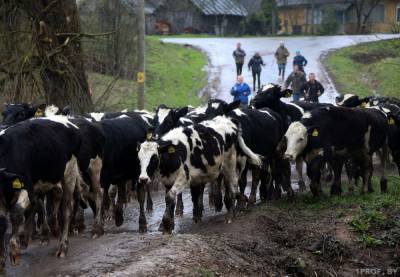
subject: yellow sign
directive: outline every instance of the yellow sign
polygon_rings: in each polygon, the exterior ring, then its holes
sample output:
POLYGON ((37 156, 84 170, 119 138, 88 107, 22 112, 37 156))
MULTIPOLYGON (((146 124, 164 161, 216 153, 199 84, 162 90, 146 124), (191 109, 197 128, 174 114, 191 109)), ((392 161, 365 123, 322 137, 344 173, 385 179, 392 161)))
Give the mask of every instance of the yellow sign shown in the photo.
POLYGON ((22 189, 24 185, 23 184, 20 180, 21 179, 17 178, 13 181, 12 185, 13 189, 22 189))
POLYGON ((137 75, 137 82, 140 83, 144 83, 145 81, 145 73, 143 72, 138 72, 137 75))
POLYGON ((175 153, 175 147, 173 146, 169 146, 168 149, 168 153, 171 154, 175 153))
POLYGON ((317 129, 314 129, 312 133, 312 136, 315 137, 319 136, 319 133, 317 129))

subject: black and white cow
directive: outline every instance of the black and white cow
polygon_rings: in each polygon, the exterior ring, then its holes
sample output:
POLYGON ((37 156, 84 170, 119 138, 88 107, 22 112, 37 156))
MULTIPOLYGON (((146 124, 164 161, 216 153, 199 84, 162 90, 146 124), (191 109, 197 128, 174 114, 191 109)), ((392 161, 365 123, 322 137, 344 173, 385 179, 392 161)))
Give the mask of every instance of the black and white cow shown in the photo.
MULTIPOLYGON (((256 96, 252 99, 251 104, 252 107, 258 109, 264 108, 268 108, 276 112, 285 120, 286 128, 293 122, 300 120, 305 113, 317 108, 332 106, 331 104, 321 103, 306 102, 302 101, 292 102, 284 102, 280 99, 284 98, 291 97, 293 91, 289 89, 284 89, 279 85, 273 84, 269 84, 262 87, 258 92, 256 96)), ((296 164, 296 169, 299 179, 298 185, 301 190, 305 190, 305 184, 303 176, 303 162, 300 156, 295 162, 296 164)))
POLYGON ((68 237, 69 227, 73 206, 73 194, 76 186, 81 179, 77 159, 81 143, 79 132, 79 127, 64 117, 58 116, 53 116, 48 118, 33 119, 16 124, 0 132, 0 179, 2 186, 0 186, 0 264, 4 267, 5 257, 5 233, 7 229, 7 212, 9 212, 12 226, 12 236, 10 240, 10 254, 11 264, 15 265, 19 262, 20 252, 20 236, 25 238, 30 236, 24 232, 30 232, 33 219, 36 195, 50 190, 54 192, 52 217, 54 222, 58 222, 58 207, 62 204, 63 220, 63 228, 60 245, 56 255, 60 257, 65 257, 68 247, 68 237), (19 228, 24 222, 25 216, 25 227, 21 234, 19 228))
MULTIPOLYGON (((126 183, 132 180, 132 185, 136 186, 140 171, 137 145, 145 140, 148 132, 148 123, 138 115, 134 115, 128 116, 124 115, 120 117, 112 119, 106 119, 99 122, 105 136, 105 142, 103 163, 103 167, 101 173, 101 182, 105 192, 108 192, 111 184, 116 184, 118 191, 118 197, 114 212, 116 225, 119 226, 123 224, 123 205, 126 201, 126 183)), ((144 204, 145 198, 145 191, 146 187, 142 184, 138 184, 136 189, 140 206, 139 227, 139 231, 143 232, 147 231, 147 227, 144 204)), ((110 203, 107 193, 103 194, 104 209, 108 210, 110 203)))
MULTIPOLYGON (((225 115, 239 122, 242 127, 243 138, 247 146, 254 152, 264 157, 265 167, 260 171, 259 167, 253 169, 252 187, 249 202, 250 204, 254 204, 256 200, 256 194, 259 181, 261 180, 260 196, 263 201, 269 198, 279 197, 281 192, 281 185, 288 193, 289 198, 293 197, 293 193, 290 182, 290 164, 285 160, 283 160, 280 154, 277 150, 278 145, 286 130, 284 122, 279 114, 267 108, 259 109, 239 109, 237 103, 234 102, 229 104, 222 100, 214 99, 209 101, 206 113, 206 118, 211 119, 220 115, 225 115), (269 180, 268 167, 272 168, 272 180, 269 180), (275 188, 267 185, 273 180, 275 181, 275 188)), ((240 188, 241 196, 244 196, 244 191, 247 184, 247 166, 242 167, 240 182, 240 188)))
MULTIPOLYGON (((372 154, 380 149, 386 150, 387 144, 387 119, 384 113, 375 109, 353 109, 337 107, 326 107, 313 110, 303 116, 301 120, 290 125, 285 135, 284 144, 286 144, 285 157, 291 160, 295 160, 299 156, 303 156, 307 164, 307 173, 311 180, 311 190, 314 196, 318 197, 321 193, 320 179, 321 173, 321 168, 326 161, 332 164, 334 172, 334 180, 331 190, 331 194, 339 194, 342 192, 341 185, 341 171, 345 160, 351 157, 360 165, 363 182, 362 193, 367 187, 370 192, 372 189, 371 183, 372 169, 372 154)), ((381 188, 382 192, 386 191, 385 165, 383 165, 381 175, 381 188)), ((348 188, 351 193, 354 189, 351 183, 348 188)))
POLYGON ((227 222, 231 222, 234 215, 235 198, 237 194, 238 175, 237 170, 237 156, 239 151, 249 157, 250 161, 256 165, 260 166, 262 162, 259 156, 253 153, 245 144, 241 135, 241 129, 231 119, 221 116, 214 119, 186 127, 180 127, 172 130, 156 141, 143 142, 140 147, 139 156, 141 170, 139 182, 144 184, 149 183, 156 170, 160 173, 161 179, 167 190, 166 197, 166 208, 162 222, 163 231, 169 233, 174 229, 174 212, 176 196, 189 186, 195 188, 209 182, 215 182, 222 174, 225 186, 225 204, 228 211, 227 222))
POLYGON ((390 104, 395 105, 400 107, 400 99, 393 97, 372 96, 364 97, 362 98, 357 95, 351 94, 346 94, 344 95, 339 95, 336 99, 336 103, 338 106, 347 107, 366 107, 379 106, 387 104, 390 104))

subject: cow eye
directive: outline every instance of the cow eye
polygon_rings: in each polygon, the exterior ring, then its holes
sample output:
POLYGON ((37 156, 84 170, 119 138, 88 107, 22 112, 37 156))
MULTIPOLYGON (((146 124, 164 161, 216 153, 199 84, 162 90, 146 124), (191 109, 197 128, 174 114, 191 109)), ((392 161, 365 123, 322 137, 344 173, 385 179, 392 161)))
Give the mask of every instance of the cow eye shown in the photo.
POLYGON ((304 137, 303 139, 302 137, 297 140, 299 141, 304 141, 304 137))

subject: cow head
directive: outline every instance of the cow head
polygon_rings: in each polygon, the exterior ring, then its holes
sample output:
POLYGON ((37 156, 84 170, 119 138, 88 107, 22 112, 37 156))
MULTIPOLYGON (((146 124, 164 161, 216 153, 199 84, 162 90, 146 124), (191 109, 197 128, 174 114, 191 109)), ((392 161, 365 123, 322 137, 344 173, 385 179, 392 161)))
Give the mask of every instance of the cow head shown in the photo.
POLYGON ((8 126, 12 125, 25 120, 37 116, 37 117, 44 116, 44 111, 46 107, 46 104, 43 104, 32 106, 26 103, 18 103, 14 104, 5 104, 5 106, 4 110, 2 114, 3 116, 3 120, 2 124, 8 126))
POLYGON ((157 142, 151 141, 147 141, 140 144, 138 144, 138 155, 140 163, 140 171, 139 182, 145 185, 149 184, 153 178, 156 170, 158 169, 159 163, 158 145, 157 142))
POLYGON ((184 116, 188 113, 189 109, 188 107, 178 108, 176 109, 170 108, 164 105, 160 105, 156 110, 156 113, 154 123, 154 132, 155 138, 158 138, 177 126, 179 119, 184 116))
POLYGON ((306 148, 308 144, 319 145, 321 144, 321 129, 317 126, 306 126, 301 122, 293 122, 289 127, 287 131, 284 136, 283 141, 280 145, 284 145, 285 149, 286 149, 284 155, 285 159, 294 160, 303 153, 306 148))
POLYGON ((289 89, 282 89, 281 85, 271 84, 267 84, 269 85, 264 85, 257 93, 257 95, 253 98, 251 102, 251 106, 258 109, 266 107, 275 110, 277 110, 280 103, 280 98, 291 97, 293 92, 293 91, 289 89))
POLYGON ((337 96, 335 100, 337 105, 339 106, 353 108, 358 107, 360 106, 365 107, 369 104, 370 100, 370 97, 360 98, 359 96, 351 94, 347 94, 343 95, 337 96))
POLYGON ((235 101, 228 104, 228 103, 222 100, 216 99, 210 99, 208 103, 207 108, 205 113, 206 115, 205 119, 208 120, 212 119, 218 116, 225 115, 229 114, 232 111, 240 107, 240 101, 235 101))

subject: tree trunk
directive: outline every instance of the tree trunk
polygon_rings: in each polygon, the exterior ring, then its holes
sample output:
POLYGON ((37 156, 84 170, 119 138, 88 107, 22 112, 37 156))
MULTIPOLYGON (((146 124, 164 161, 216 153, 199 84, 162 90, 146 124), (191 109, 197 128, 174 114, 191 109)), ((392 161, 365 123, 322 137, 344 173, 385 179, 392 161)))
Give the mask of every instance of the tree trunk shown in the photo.
POLYGON ((33 38, 36 44, 38 55, 42 62, 40 74, 43 83, 45 99, 48 104, 52 104, 62 107, 70 104, 74 112, 81 113, 92 110, 93 106, 91 99, 83 62, 80 35, 80 25, 77 7, 75 0, 44 0, 40 1, 34 0, 19 0, 18 5, 32 18, 33 28, 33 38))

